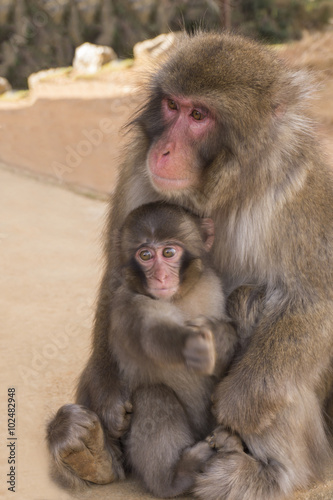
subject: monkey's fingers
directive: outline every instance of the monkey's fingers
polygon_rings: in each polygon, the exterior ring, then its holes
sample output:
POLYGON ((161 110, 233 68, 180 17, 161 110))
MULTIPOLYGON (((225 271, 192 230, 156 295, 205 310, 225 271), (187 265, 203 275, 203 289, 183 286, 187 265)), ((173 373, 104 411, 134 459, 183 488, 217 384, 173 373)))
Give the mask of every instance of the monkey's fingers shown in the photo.
POLYGON ((122 423, 120 429, 120 436, 121 436, 129 429, 131 421, 132 415, 132 413, 126 412, 123 417, 122 423))
POLYGON ((212 374, 214 370, 216 357, 214 344, 212 338, 211 332, 205 336, 201 333, 197 335, 192 335, 187 338, 183 352, 187 367, 203 374, 212 374))
POLYGON ((237 435, 233 434, 227 430, 222 426, 218 426, 211 435, 206 438, 206 440, 211 448, 225 452, 229 453, 237 451, 238 452, 243 451, 243 447, 241 439, 237 435))
POLYGON ((110 427, 110 431, 113 437, 119 438, 123 436, 130 426, 131 418, 133 411, 133 406, 131 402, 127 400, 123 403, 119 403, 114 406, 110 419, 109 423, 110 427))
POLYGON ((125 412, 130 414, 133 413, 133 406, 131 402, 130 401, 126 401, 124 404, 124 406, 125 412))
POLYGON ((213 322, 205 316, 201 315, 194 319, 192 319, 186 322, 187 326, 188 326, 196 330, 199 330, 203 332, 210 332, 213 328, 213 322))

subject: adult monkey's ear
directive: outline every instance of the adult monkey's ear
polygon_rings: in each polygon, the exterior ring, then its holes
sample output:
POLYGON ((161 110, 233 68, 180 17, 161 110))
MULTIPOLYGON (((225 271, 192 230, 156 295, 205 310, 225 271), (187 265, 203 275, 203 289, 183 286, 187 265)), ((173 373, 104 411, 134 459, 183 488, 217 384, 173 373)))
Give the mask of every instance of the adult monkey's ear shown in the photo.
POLYGON ((203 239, 204 247, 207 252, 210 251, 211 248, 213 244, 215 236, 215 228, 213 220, 210 218, 202 218, 201 221, 201 227, 203 239))

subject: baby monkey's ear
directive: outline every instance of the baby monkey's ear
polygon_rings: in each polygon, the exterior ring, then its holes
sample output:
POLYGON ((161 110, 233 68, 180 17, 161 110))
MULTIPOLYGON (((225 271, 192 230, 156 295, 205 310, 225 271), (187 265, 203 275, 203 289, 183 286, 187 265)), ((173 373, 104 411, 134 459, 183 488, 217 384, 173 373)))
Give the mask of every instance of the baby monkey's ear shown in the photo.
POLYGON ((204 247, 207 252, 209 252, 213 244, 215 235, 215 228, 213 220, 210 218, 202 218, 201 221, 201 230, 203 239, 204 247))

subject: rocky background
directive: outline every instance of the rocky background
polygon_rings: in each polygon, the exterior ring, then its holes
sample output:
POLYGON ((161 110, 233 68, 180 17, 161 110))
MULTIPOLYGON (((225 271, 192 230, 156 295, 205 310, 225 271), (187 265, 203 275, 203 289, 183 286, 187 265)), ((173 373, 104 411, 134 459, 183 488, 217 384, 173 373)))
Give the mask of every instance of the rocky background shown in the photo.
POLYGON ((299 39, 303 29, 319 29, 328 25, 330 19, 333 15, 332 0, 179 0, 0 0, 0 76, 8 79, 14 88, 26 88, 28 75, 39 70, 55 67, 70 66, 73 59, 75 48, 85 42, 111 46, 121 59, 131 57, 134 44, 145 39, 154 37, 161 33, 178 30, 183 27, 189 30, 201 25, 210 28, 230 27, 248 35, 274 42, 280 42, 289 39, 299 39))

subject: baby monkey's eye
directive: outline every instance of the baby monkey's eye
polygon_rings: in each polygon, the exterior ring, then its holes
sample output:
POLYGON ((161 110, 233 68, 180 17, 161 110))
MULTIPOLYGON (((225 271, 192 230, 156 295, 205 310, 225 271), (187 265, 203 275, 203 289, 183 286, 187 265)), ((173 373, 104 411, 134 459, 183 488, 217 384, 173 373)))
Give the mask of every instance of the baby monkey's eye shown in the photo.
POLYGON ((163 249, 163 256, 167 258, 169 258, 173 257, 176 253, 176 249, 171 247, 167 247, 163 249))
POLYGON ((147 250, 142 250, 139 254, 140 259, 144 261, 147 261, 152 259, 153 257, 153 255, 151 251, 146 249, 147 250))

